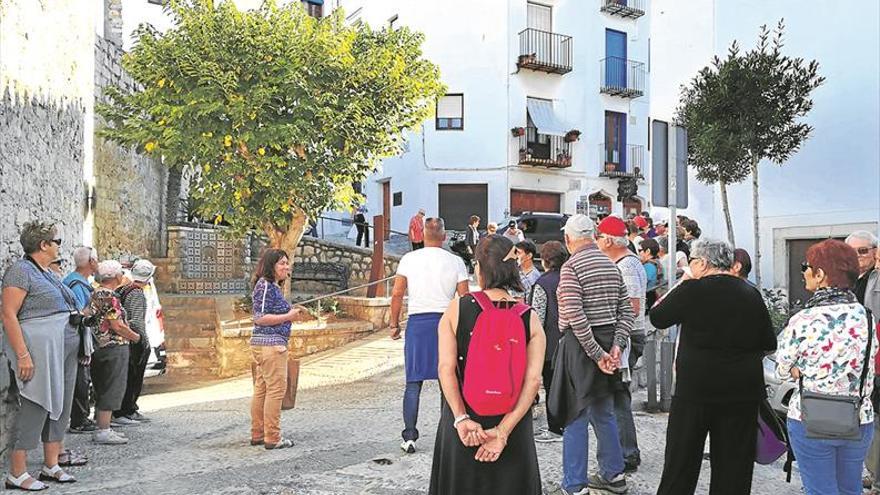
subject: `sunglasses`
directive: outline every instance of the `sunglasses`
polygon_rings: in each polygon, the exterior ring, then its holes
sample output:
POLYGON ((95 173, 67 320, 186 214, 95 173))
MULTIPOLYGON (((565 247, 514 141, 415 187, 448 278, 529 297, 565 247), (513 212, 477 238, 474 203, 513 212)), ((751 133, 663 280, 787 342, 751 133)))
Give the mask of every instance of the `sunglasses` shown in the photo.
POLYGON ((808 263, 805 261, 801 263, 801 269, 802 273, 805 273, 807 270, 808 269, 813 267, 808 263))
POLYGON ((869 254, 874 249, 876 249, 873 247, 861 247, 856 249, 857 252, 859 256, 865 256, 869 254))
POLYGON ((56 244, 59 248, 62 244, 62 239, 60 238, 56 239, 51 239, 45 242, 50 242, 56 244))

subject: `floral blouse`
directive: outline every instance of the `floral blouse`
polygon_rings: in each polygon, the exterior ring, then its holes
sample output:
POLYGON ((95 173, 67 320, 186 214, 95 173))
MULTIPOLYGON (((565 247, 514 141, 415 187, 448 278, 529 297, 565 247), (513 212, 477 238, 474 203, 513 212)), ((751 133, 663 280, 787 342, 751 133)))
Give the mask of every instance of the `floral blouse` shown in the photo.
POLYGON ((89 306, 94 316, 95 323, 93 328, 97 343, 98 348, 102 348, 117 345, 125 345, 130 342, 123 337, 115 333, 110 327, 110 322, 113 320, 121 319, 125 322, 126 314, 117 295, 114 291, 104 288, 98 288, 92 295, 90 299, 89 306))
MULTIPOLYGON (((861 304, 832 304, 804 309, 793 316, 780 337, 779 349, 776 354, 777 366, 776 374, 781 379, 794 381, 789 371, 796 366, 803 376, 803 389, 825 394, 858 396, 869 330, 866 311, 861 304)), ((873 389, 874 361, 878 346, 878 337, 874 333, 868 372, 863 389, 864 398, 860 411, 860 423, 865 424, 873 422, 874 413, 870 398, 873 389)), ((790 400, 788 418, 801 421, 800 393, 796 388, 790 400)))

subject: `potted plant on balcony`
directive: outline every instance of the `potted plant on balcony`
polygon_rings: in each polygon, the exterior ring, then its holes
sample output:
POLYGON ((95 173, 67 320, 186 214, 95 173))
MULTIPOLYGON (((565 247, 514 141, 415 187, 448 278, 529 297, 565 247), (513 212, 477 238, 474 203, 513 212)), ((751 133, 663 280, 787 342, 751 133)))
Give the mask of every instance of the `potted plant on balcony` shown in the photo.
POLYGON ((514 138, 515 137, 520 137, 525 135, 525 128, 523 127, 515 127, 510 130, 514 138))
POLYGON ((581 131, 574 129, 567 132, 564 137, 564 141, 568 143, 574 142, 578 140, 581 133, 581 131))
POLYGON ((518 57, 518 66, 535 65, 537 58, 535 53, 530 54, 523 54, 518 57))
POLYGON ((617 164, 616 164, 612 162, 607 162, 606 160, 605 165, 605 172, 609 173, 618 171, 617 170, 617 164))
POLYGON ((525 148, 520 148, 519 151, 519 162, 523 162, 529 159, 530 155, 529 151, 525 148))

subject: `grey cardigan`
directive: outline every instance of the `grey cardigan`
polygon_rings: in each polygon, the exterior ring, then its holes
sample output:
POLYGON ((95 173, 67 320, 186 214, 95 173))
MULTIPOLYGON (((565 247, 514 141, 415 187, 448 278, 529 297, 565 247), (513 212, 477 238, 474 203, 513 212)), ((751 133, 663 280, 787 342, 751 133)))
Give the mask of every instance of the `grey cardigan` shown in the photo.
POLYGON ((880 315, 880 270, 875 269, 869 276, 866 289, 864 301, 864 305, 873 312, 874 315, 880 315))

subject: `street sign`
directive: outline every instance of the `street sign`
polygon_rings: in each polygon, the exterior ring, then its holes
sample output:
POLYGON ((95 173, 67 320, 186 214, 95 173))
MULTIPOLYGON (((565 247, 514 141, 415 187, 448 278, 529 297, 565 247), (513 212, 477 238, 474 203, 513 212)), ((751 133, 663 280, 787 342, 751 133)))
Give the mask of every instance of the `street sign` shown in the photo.
POLYGON ((652 122, 652 151, 651 194, 653 206, 687 208, 688 202, 687 133, 684 128, 677 126, 670 126, 666 122, 656 120, 652 122), (669 167, 670 161, 673 165, 675 173, 675 194, 674 201, 670 204, 670 190, 673 185, 670 180, 669 167))

